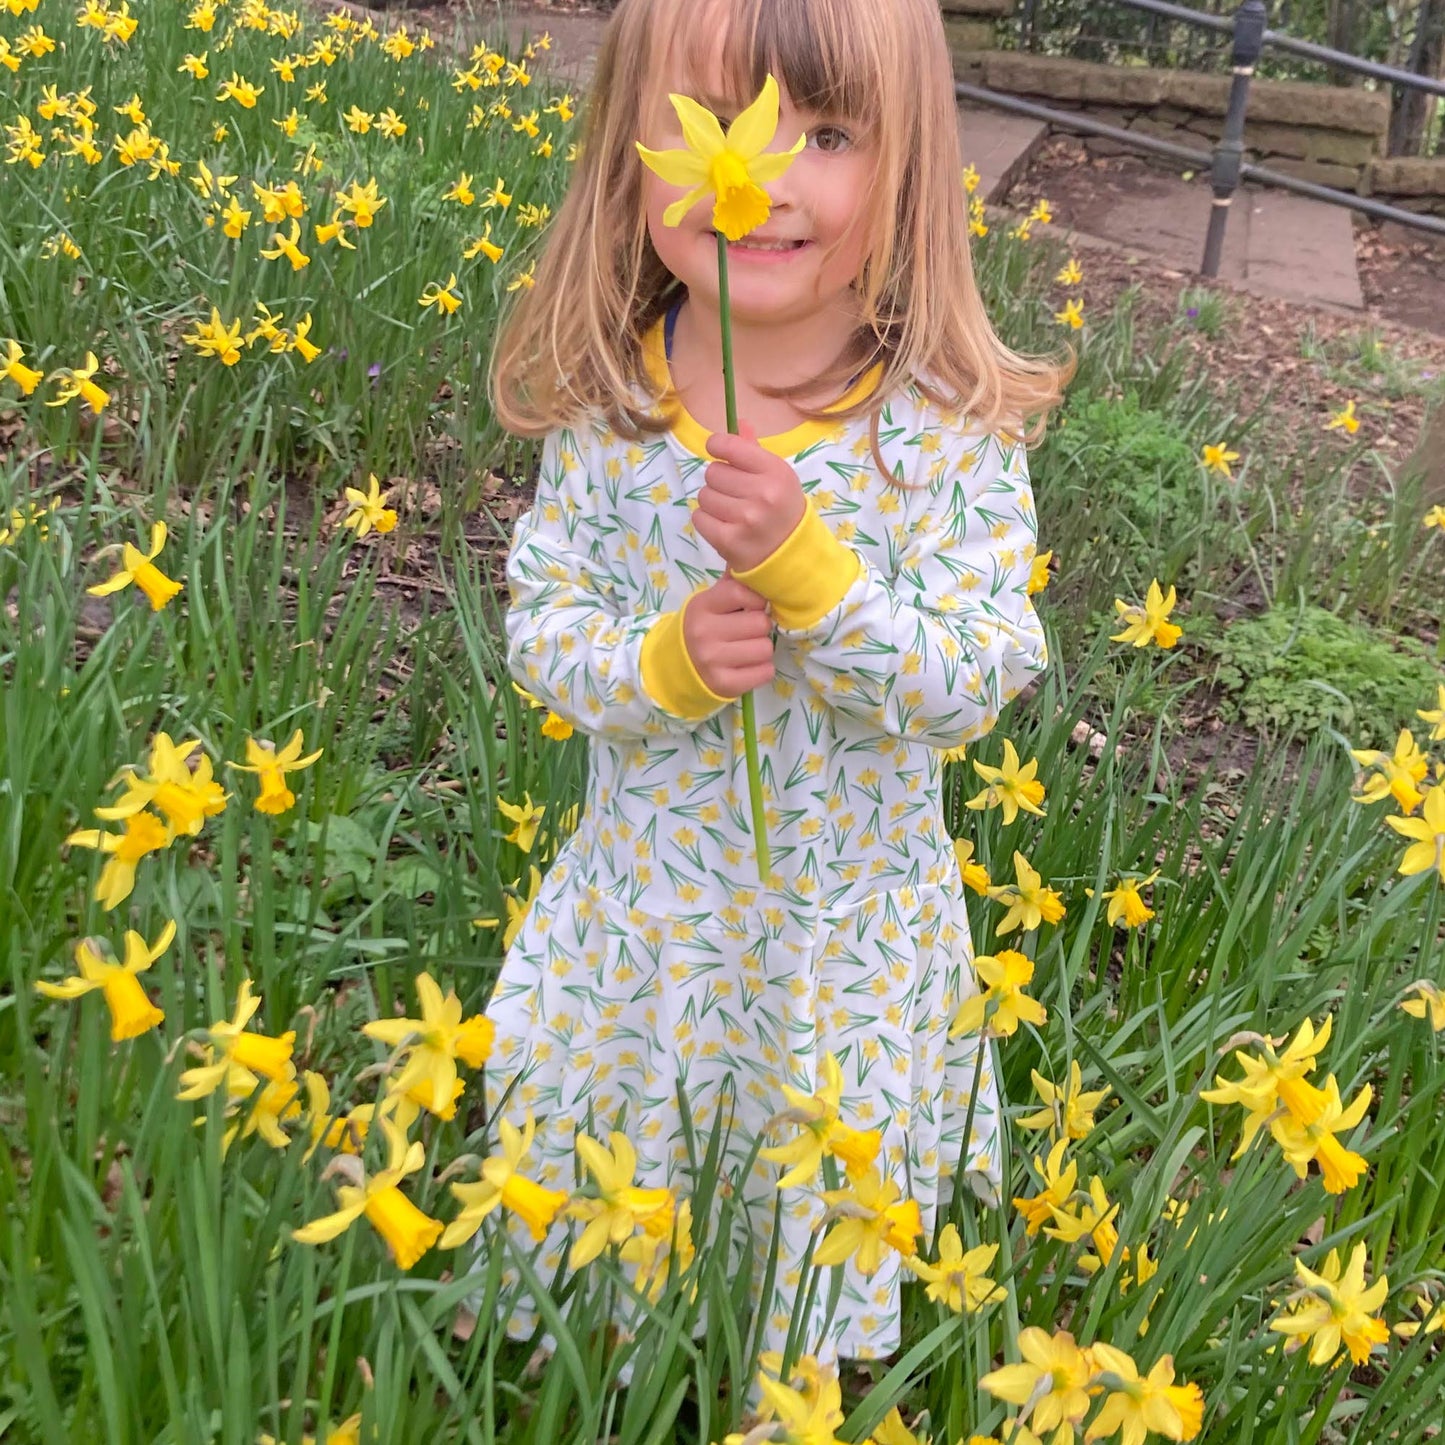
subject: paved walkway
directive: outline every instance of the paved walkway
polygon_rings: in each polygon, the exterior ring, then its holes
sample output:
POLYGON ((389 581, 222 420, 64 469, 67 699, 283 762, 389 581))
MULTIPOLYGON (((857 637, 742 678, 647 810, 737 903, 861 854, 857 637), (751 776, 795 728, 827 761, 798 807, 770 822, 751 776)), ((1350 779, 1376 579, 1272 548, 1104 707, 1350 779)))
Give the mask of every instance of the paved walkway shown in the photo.
MULTIPOLYGON (((1350 212, 1280 191, 1244 188, 1233 202, 1221 267, 1222 277, 1250 289, 1296 301, 1339 308, 1364 309, 1350 212)), ((1079 233, 1192 271, 1199 267, 1213 194, 1201 178, 1191 182, 1151 170, 1147 182, 1134 184, 1111 205, 1105 176, 1100 178, 1101 194, 1082 210, 1079 233)), ((1049 131, 1044 123, 991 108, 960 105, 960 127, 966 157, 979 169, 985 199, 999 203, 1021 177, 1049 131)), ((547 30, 553 39, 548 65, 580 89, 590 81, 606 18, 592 13, 568 13, 516 3, 503 3, 508 34, 519 41, 547 30)))

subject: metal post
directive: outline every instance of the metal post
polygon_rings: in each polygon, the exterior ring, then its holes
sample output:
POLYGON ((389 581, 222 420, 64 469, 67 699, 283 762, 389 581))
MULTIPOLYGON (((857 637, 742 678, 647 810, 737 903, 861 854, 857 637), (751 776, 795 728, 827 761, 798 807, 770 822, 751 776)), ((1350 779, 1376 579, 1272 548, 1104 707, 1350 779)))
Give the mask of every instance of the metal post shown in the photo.
POLYGON ((1262 50, 1268 19, 1265 0, 1244 0, 1234 18, 1233 47, 1233 77, 1223 135, 1213 154, 1212 177, 1214 197, 1201 272, 1212 278, 1218 275, 1230 207, 1239 184, 1243 159, 1243 139, 1250 84, 1262 50))

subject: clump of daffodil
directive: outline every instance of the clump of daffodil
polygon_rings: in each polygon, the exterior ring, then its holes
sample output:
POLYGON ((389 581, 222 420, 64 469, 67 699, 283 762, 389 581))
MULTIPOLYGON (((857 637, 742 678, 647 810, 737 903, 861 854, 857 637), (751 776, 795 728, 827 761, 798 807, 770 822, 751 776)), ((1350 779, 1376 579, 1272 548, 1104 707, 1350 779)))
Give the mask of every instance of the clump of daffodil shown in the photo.
POLYGON ((995 767, 973 760, 972 767, 989 786, 965 803, 967 808, 975 810, 1001 807, 1005 826, 1012 825, 1020 809, 1041 817, 1046 814, 1039 805, 1045 798, 1045 786, 1037 779, 1038 759, 1034 758, 1021 768, 1019 756, 1011 739, 1004 739, 1004 761, 1001 767, 995 767))
POLYGON ((1269 1329, 1287 1336, 1285 1348, 1287 1353, 1309 1343, 1309 1362, 1314 1365, 1333 1364, 1343 1347, 1356 1365, 1366 1363, 1375 1347, 1388 1341, 1388 1328, 1377 1313, 1388 1295, 1388 1278, 1382 1274, 1369 1288, 1363 1283, 1367 1256, 1365 1243, 1354 1245, 1348 1266, 1342 1270, 1338 1251, 1332 1248, 1321 1271, 1317 1274, 1297 1259, 1294 1267, 1302 1289, 1283 1317, 1271 1322, 1269 1329))
POLYGON ((364 491, 349 486, 344 490, 349 509, 343 520, 343 526, 354 529, 358 539, 364 537, 373 529, 382 534, 391 532, 397 525, 397 512, 386 505, 392 490, 382 491, 377 477, 373 473, 368 475, 368 489, 364 491))
POLYGON ((1007 910, 996 931, 1000 937, 1020 927, 1027 931, 1036 930, 1042 923, 1057 924, 1065 915, 1066 909, 1058 893, 1051 888, 1042 885, 1041 877, 1020 851, 1014 851, 1016 883, 990 886, 986 892, 989 898, 1007 905, 1007 910))
POLYGON ((1109 1095, 1108 1088, 1092 1091, 1083 1090, 1081 1065, 1075 1060, 1070 1063, 1068 1083, 1064 1086, 1056 1085, 1035 1070, 1031 1070, 1031 1079, 1044 1108, 1018 1119, 1018 1126, 1029 1129, 1049 1129, 1054 1137, 1069 1140, 1086 1139, 1095 1127, 1094 1113, 1109 1095))
POLYGON ((502 1149, 482 1162, 478 1182, 451 1184, 451 1192, 464 1207, 440 1238, 441 1248, 454 1248, 472 1239, 486 1217, 500 1206, 524 1221, 534 1241, 540 1242, 569 1197, 565 1191, 550 1190, 519 1172, 535 1138, 535 1121, 529 1108, 521 1131, 505 1119, 499 1121, 502 1149))
POLYGON ((973 959, 975 973, 986 988, 963 1002, 950 1029, 950 1039, 981 1032, 988 1038, 1011 1038, 1021 1022, 1040 1027, 1046 1022, 1047 1012, 1044 1006, 1024 992, 1034 976, 1034 962, 1017 950, 1003 949, 996 955, 978 955, 973 959))
POLYGON ((840 1159, 851 1176, 856 1177, 871 1166, 882 1142, 879 1130, 858 1131, 840 1122, 842 1071, 835 1054, 827 1053, 820 1066, 821 1086, 815 1094, 809 1095, 786 1084, 781 1087, 790 1107, 769 1119, 768 1130, 785 1125, 800 1125, 800 1133, 786 1144, 761 1148, 759 1157, 791 1166, 778 1180, 778 1189, 812 1183, 825 1155, 840 1159))
POLYGON ((401 1180, 425 1166, 425 1149, 419 1140, 408 1143, 405 1132, 391 1118, 379 1121, 388 1145, 387 1168, 368 1177, 356 1155, 337 1155, 323 1172, 323 1180, 337 1174, 349 1180, 338 1188, 339 1210, 292 1231, 292 1238, 299 1243, 315 1245, 335 1239, 364 1214, 386 1243, 399 1269, 409 1270, 429 1251, 444 1231, 443 1223, 426 1215, 400 1189, 401 1180))
POLYGON ((1163 649, 1172 648, 1182 634, 1183 629, 1167 620, 1176 603, 1177 597, 1176 589, 1172 584, 1166 598, 1157 580, 1150 583, 1143 606, 1116 599, 1114 605, 1125 625, 1122 632, 1111 635, 1110 640, 1129 642, 1138 649, 1153 643, 1163 649))
POLYGON ((363 1026, 362 1034, 395 1049, 406 1062, 391 1084, 390 1093, 405 1095, 416 1089, 418 1104, 446 1120, 454 1116, 458 1089, 457 1059, 473 1069, 480 1068, 490 1053, 495 1027, 483 1014, 464 1019, 462 1005, 454 990, 443 996, 439 986, 425 971, 417 976, 415 982, 422 1018, 396 1018, 372 1021, 363 1026))
POLYGON ((732 123, 725 135, 715 115, 689 97, 673 93, 669 96, 683 131, 686 149, 658 152, 637 143, 637 151, 646 165, 668 184, 689 188, 686 195, 666 209, 663 224, 674 228, 700 200, 714 196, 713 226, 730 241, 738 241, 768 221, 772 201, 764 187, 782 176, 805 146, 807 137, 801 135, 790 150, 767 153, 779 124, 779 88, 772 74, 768 76, 759 96, 732 123))
POLYGON ((149 806, 165 816, 175 834, 199 834, 205 819, 223 813, 228 798, 220 784, 214 780, 210 756, 196 751, 202 746, 198 738, 177 746, 163 730, 153 737, 147 764, 148 771, 140 775, 131 767, 124 768, 110 786, 124 784, 125 792, 115 804, 94 810, 95 816, 106 821, 126 820, 149 806))
POLYGON ((157 521, 152 525, 149 552, 143 553, 129 542, 123 544, 121 570, 105 581, 87 588, 88 595, 107 596, 133 584, 147 597, 153 611, 159 611, 182 590, 184 584, 165 575, 154 563, 165 545, 168 533, 165 521, 157 521))
POLYGON ((95 889, 94 898, 106 910, 119 906, 133 891, 137 864, 147 855, 166 848, 175 836, 173 828, 148 812, 140 811, 124 819, 122 833, 115 834, 93 829, 77 830, 66 837, 66 844, 96 849, 108 855, 95 889))
POLYGON ((278 816, 295 805, 295 796, 284 780, 286 773, 310 767, 323 754, 321 747, 303 757, 301 751, 303 744, 303 732, 299 727, 285 746, 278 753, 273 742, 248 737, 246 741, 247 763, 228 762, 236 770, 258 773, 261 789, 255 803, 255 811, 278 816))
POLYGON ((916 1257, 905 1258, 904 1263, 913 1274, 927 1282, 927 1296, 955 1313, 976 1313, 986 1305, 1000 1301, 1005 1297, 1005 1291, 986 1275, 998 1252, 998 1244, 984 1245, 965 1251, 956 1225, 950 1221, 944 1228, 939 1240, 939 1259, 934 1263, 928 1263, 916 1257))
POLYGON ((566 1208, 569 1216, 586 1222, 583 1232, 574 1244, 569 1257, 569 1269, 578 1270, 598 1257, 609 1244, 621 1245, 640 1228, 659 1239, 672 1238, 676 1206, 674 1192, 669 1188, 642 1188, 632 1184, 637 1162, 635 1147, 620 1131, 611 1131, 611 1150, 584 1134, 576 1136, 576 1150, 598 1190, 597 1197, 575 1197, 566 1208))
POLYGON ((75 999, 96 989, 101 989, 111 1016, 111 1038, 119 1042, 140 1036, 164 1021, 164 1012, 153 1004, 138 981, 137 975, 149 969, 155 960, 168 948, 175 935, 176 923, 170 919, 153 945, 147 945, 142 935, 132 930, 126 932, 124 962, 117 962, 107 941, 87 937, 74 945, 74 957, 80 973, 56 983, 40 980, 34 986, 44 997, 66 1000, 75 999))

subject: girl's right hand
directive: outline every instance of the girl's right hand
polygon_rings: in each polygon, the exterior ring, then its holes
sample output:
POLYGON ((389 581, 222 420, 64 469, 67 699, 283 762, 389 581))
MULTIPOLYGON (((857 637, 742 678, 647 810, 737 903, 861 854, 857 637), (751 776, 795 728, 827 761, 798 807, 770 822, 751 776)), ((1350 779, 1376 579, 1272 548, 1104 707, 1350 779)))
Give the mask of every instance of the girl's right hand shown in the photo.
POLYGON ((686 649, 702 681, 716 696, 734 698, 772 682, 774 675, 772 626, 765 597, 727 573, 710 587, 694 595, 686 607, 683 622, 683 637, 686 649))

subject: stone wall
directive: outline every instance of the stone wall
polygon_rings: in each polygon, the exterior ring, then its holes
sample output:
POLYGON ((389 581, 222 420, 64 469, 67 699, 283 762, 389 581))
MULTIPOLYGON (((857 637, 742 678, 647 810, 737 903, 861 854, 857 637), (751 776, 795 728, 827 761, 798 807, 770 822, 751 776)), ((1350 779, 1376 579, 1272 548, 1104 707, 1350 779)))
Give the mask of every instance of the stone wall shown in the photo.
POLYGON ((1014 7, 1014 0, 940 0, 944 25, 958 78, 979 82, 984 56, 996 48, 998 22, 1010 16, 1014 7))
POLYGON ((1377 160, 1370 167, 1361 188, 1363 192, 1407 209, 1445 217, 1445 157, 1423 159, 1399 158, 1377 160))

